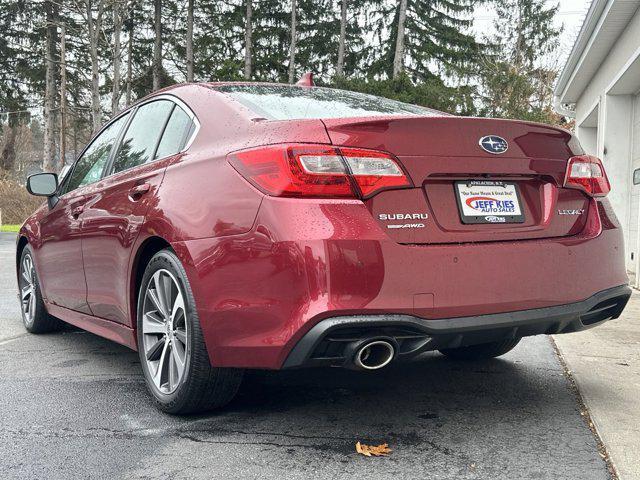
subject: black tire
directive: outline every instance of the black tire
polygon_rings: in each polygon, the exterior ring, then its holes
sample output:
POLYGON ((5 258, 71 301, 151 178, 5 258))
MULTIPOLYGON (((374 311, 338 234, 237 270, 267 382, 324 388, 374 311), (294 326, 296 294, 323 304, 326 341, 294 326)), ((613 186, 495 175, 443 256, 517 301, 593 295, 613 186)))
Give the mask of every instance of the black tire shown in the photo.
POLYGON ((137 331, 138 349, 147 387, 154 399, 157 407, 166 413, 183 415, 204 412, 223 407, 234 398, 241 384, 243 373, 241 369, 218 368, 211 365, 202 332, 193 294, 184 269, 178 258, 172 250, 164 249, 153 256, 146 267, 138 294, 137 317, 137 331), (175 391, 168 393, 162 392, 154 383, 145 352, 142 323, 144 303, 147 289, 155 273, 161 270, 169 271, 177 281, 184 300, 184 322, 188 332, 186 343, 184 372, 175 391))
POLYGON ((516 339, 512 339, 475 345, 461 347, 448 349, 444 349, 438 350, 444 355, 451 358, 459 360, 480 360, 498 357, 507 353, 517 346, 521 339, 517 337, 516 339))
POLYGON ((27 331, 31 333, 38 334, 59 331, 63 326, 63 322, 52 316, 47 312, 41 292, 39 281, 34 265, 33 258, 33 252, 30 246, 26 245, 22 251, 18 268, 19 299, 21 304, 21 312, 23 323, 27 331), (33 295, 33 301, 26 307, 23 291, 30 286, 32 292, 28 295, 33 295), (29 261, 31 268, 25 268, 25 261, 29 261), (25 276, 31 277, 30 283, 25 276), (32 309, 32 315, 29 313, 32 309))

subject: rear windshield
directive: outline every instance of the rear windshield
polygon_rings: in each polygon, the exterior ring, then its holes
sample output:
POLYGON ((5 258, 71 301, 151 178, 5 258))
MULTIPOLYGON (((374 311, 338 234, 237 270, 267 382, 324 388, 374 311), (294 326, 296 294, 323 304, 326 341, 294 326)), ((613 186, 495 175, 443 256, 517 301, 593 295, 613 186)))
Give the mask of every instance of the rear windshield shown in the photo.
POLYGON ((260 116, 272 120, 308 119, 390 115, 402 115, 435 116, 444 114, 426 108, 375 96, 343 90, 320 87, 311 88, 280 85, 244 85, 240 84, 215 87, 219 91, 224 92, 260 116))

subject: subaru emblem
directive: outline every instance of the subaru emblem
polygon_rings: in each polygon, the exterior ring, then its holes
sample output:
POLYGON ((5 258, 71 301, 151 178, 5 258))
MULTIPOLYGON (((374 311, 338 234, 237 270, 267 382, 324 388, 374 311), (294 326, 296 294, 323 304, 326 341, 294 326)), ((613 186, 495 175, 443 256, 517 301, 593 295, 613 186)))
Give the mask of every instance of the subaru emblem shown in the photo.
POLYGON ((479 141, 479 144, 483 150, 489 153, 494 154, 501 154, 507 151, 508 147, 507 141, 501 137, 494 135, 483 136, 479 141))

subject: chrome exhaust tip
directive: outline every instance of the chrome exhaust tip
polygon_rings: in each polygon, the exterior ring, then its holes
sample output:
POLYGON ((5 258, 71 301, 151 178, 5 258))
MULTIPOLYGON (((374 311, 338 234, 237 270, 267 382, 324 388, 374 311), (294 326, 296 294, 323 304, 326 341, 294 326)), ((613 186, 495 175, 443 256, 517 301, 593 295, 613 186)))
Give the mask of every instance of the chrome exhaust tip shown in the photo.
POLYGON ((384 340, 376 340, 365 343, 355 352, 354 363, 356 367, 367 370, 375 370, 383 368, 387 365, 394 359, 396 351, 394 345, 388 341, 384 340))

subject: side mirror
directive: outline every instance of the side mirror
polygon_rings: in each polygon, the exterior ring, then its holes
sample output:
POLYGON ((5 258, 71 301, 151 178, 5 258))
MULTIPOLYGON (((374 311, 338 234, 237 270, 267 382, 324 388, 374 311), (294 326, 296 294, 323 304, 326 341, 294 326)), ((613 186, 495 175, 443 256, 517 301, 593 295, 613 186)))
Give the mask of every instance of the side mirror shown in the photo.
POLYGON ((58 178, 56 174, 52 173, 40 173, 31 175, 27 178, 26 187, 28 192, 32 195, 50 197, 56 193, 58 186, 58 178))

